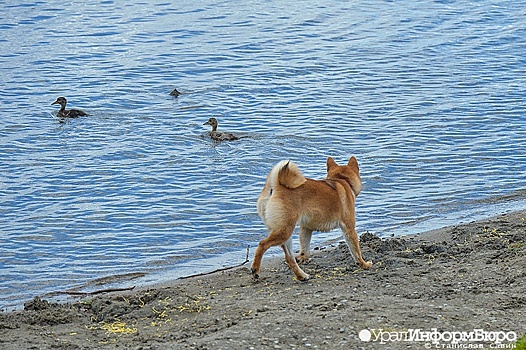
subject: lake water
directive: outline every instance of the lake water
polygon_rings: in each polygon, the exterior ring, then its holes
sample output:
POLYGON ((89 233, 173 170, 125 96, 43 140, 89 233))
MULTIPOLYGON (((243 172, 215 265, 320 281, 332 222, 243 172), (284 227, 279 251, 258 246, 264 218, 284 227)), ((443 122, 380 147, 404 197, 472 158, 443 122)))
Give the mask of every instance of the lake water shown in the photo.
MULTIPOLYGON (((526 208, 526 1, 313 1, 167 1, 89 2, 40 1, 24 2, 6 0, 0 10, 0 140, 0 309, 14 308, 34 296, 85 286, 84 290, 105 288, 100 278, 117 276, 110 281, 122 287, 160 282, 243 262, 248 244, 253 248, 267 233, 256 212, 256 201, 270 168, 279 160, 292 159, 309 178, 324 178, 327 155, 343 163, 354 154, 360 163, 364 189, 357 202, 357 229, 384 236, 408 234, 526 208), (219 119, 219 128, 244 137, 234 142, 216 144, 205 136, 209 128, 202 125, 211 115, 219 119), (68 107, 83 109, 91 115, 61 123, 56 117, 57 106, 50 105, 59 96, 68 97, 68 107), (173 87, 184 93, 176 99, 168 95, 173 87), (126 280, 135 273, 147 274, 140 279, 126 280)), ((313 245, 341 239, 338 231, 315 235, 313 245)), ((279 247, 269 252, 281 255, 279 247)))

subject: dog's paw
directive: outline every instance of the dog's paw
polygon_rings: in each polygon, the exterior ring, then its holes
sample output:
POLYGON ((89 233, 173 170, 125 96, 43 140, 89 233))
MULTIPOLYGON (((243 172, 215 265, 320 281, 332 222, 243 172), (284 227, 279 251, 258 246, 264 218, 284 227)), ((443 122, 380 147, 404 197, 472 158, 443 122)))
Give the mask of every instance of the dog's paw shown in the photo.
POLYGON ((259 280, 259 276, 260 278, 258 271, 255 269, 251 269, 251 273, 254 280, 259 280))
POLYGON ((303 253, 298 255, 295 257, 296 262, 299 264, 307 263, 310 259, 311 258, 307 256, 303 253))
POLYGON ((370 269, 372 266, 372 261, 365 262, 364 260, 364 262, 360 264, 360 267, 364 269, 370 269))
POLYGON ((302 282, 306 282, 310 279, 310 275, 306 274, 302 275, 304 276, 297 276, 297 279, 302 282))

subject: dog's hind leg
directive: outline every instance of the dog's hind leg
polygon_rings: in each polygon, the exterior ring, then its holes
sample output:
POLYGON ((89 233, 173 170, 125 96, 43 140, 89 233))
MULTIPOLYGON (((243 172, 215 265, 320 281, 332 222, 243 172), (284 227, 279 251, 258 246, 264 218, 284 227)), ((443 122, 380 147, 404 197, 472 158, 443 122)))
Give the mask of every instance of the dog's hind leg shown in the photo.
POLYGON ((346 242, 356 263, 358 263, 360 267, 364 269, 368 269, 372 266, 372 262, 370 261, 367 262, 363 259, 359 243, 359 238, 355 229, 354 226, 350 228, 349 227, 341 226, 344 233, 346 242))
POLYGON ((306 281, 311 277, 303 271, 299 266, 297 262, 292 253, 292 235, 287 241, 286 243, 281 246, 284 252, 286 261, 287 263, 294 273, 297 279, 301 281, 306 281))
POLYGON ((272 230, 267 238, 261 240, 257 247, 251 267, 252 274, 255 279, 259 278, 262 257, 269 248, 273 246, 283 246, 292 235, 294 227, 293 226, 285 230, 272 230))
POLYGON ((302 226, 300 226, 299 233, 300 249, 300 253, 296 257, 296 261, 300 264, 309 260, 310 256, 310 243, 313 231, 302 226))

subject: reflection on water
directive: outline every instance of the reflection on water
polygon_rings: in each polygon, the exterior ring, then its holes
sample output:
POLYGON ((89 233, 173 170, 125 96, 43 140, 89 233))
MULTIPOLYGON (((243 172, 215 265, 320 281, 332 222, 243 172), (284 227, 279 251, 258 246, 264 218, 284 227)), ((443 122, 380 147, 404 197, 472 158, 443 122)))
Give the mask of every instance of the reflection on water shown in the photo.
MULTIPOLYGON (((35 295, 72 288, 106 276, 146 272, 145 284, 240 262, 247 244, 253 246, 267 234, 254 205, 270 168, 280 159, 293 159, 308 177, 325 177, 325 158, 330 155, 342 163, 354 154, 359 160, 365 188, 357 201, 358 229, 386 236, 411 233, 525 207, 526 160, 523 152, 526 141, 524 54, 526 50, 525 3, 458 2, 341 2, 325 4, 308 0, 298 9, 283 1, 244 4, 179 2, 175 5, 166 2, 88 3, 39 2, 23 4, 9 0, 0 12, 1 39, 0 65, 2 86, 0 172, 0 270, 0 307, 13 306, 35 295), (207 138, 204 122, 213 116, 220 120, 220 129, 244 136, 238 141, 217 144, 207 138), (52 103, 59 95, 68 97, 68 108, 84 109, 90 116, 59 123, 52 103), (182 93, 177 99, 168 94, 175 86, 182 93)), ((340 236, 338 231, 314 236, 317 243, 340 236)))

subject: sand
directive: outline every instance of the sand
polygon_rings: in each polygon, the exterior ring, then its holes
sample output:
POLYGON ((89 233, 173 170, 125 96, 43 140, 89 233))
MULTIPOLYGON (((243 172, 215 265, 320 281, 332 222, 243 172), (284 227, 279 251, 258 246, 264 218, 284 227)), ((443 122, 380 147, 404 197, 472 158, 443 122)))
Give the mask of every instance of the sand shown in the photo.
MULTIPOLYGON (((176 281, 167 285, 81 297, 70 303, 56 303, 36 297, 25 304, 24 310, 0 314, 0 349, 377 349, 460 348, 464 346, 491 348, 511 348, 526 331, 526 210, 408 237, 381 239, 369 233, 361 235, 361 243, 365 259, 375 262, 371 270, 358 269, 344 244, 319 248, 303 268, 312 278, 307 282, 298 282, 281 258, 264 260, 260 281, 254 281, 250 275, 249 264, 222 272, 176 281)), ((520 340, 518 348, 526 348, 526 341, 520 340)))

